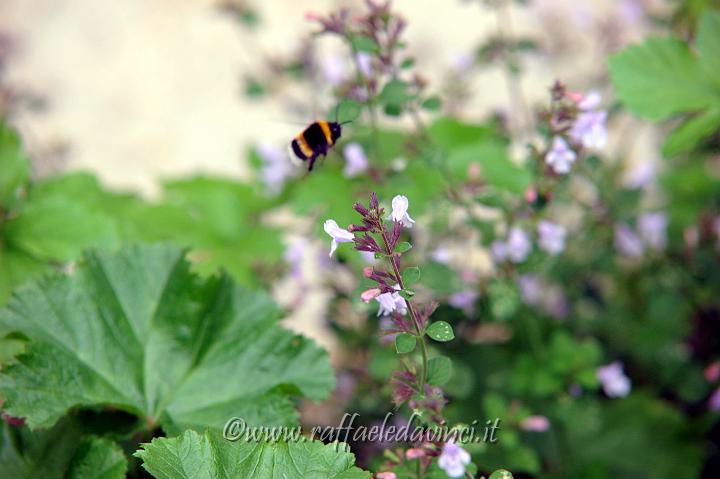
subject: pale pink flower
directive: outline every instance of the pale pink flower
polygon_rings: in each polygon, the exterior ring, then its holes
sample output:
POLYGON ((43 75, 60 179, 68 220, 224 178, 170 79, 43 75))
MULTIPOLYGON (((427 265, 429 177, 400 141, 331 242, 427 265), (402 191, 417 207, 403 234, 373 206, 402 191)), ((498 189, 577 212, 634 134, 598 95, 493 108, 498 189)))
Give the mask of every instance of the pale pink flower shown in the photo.
POLYGON ((411 460, 426 456, 425 455, 425 451, 423 449, 417 448, 411 448, 406 451, 406 457, 411 460))
POLYGON ((397 479, 397 477, 395 473, 391 472, 381 472, 375 475, 376 479, 397 479))
POLYGON ((374 288, 364 291, 361 295, 361 299, 363 302, 368 303, 373 299, 377 297, 381 294, 381 290, 378 288, 374 288))

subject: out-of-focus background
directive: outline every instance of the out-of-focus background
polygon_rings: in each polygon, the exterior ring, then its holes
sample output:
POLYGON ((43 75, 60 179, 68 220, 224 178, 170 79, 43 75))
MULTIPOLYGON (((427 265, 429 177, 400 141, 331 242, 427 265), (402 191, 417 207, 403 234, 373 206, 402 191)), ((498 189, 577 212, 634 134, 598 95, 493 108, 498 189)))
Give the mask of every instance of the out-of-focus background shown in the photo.
MULTIPOLYGON (((305 18, 309 12, 326 12, 341 5, 361 5, 363 1, 275 0, 254 3, 263 28, 244 29, 213 0, 127 0, 120 2, 89 0, 3 0, 0 4, 0 80, 4 94, 2 108, 10 109, 10 121, 19 128, 33 158, 36 175, 83 168, 95 172, 107 185, 152 194, 157 188, 157 178, 170 178, 200 171, 245 178, 251 173, 245 160, 247 147, 256 141, 284 142, 327 106, 291 112, 278 101, 255 102, 243 95, 242 77, 257 68, 267 55, 293 55, 316 26, 305 18)), ((408 19, 408 51, 416 56, 419 70, 427 73, 430 85, 439 88, 444 71, 463 68, 483 40, 497 33, 501 21, 518 36, 526 36, 540 43, 545 54, 529 59, 521 86, 529 103, 546 100, 548 86, 558 77, 580 91, 594 88, 606 77, 605 55, 645 35, 651 27, 648 13, 668 7, 659 0, 621 0, 609 1, 535 0, 501 19, 480 1, 396 0, 393 6, 408 19)), ((490 68, 473 77, 472 101, 462 110, 470 118, 508 107, 507 87, 501 70, 490 68)), ((327 42, 328 63, 340 46, 327 42)), ((650 155, 640 141, 637 155, 650 155)), ((326 66, 326 75, 334 75, 330 64, 326 66)), ((646 128, 637 128, 637 135, 648 133, 646 128)), ((318 92, 296 92, 301 96, 318 92)))

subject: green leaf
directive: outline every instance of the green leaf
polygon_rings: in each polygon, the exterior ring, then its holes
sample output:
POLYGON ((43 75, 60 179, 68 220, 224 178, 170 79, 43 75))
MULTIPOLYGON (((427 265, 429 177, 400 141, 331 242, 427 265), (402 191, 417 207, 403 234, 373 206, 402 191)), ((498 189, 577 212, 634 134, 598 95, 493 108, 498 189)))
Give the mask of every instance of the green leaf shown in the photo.
POLYGON ((661 120, 678 113, 696 110, 705 107, 717 94, 701 68, 700 63, 683 41, 673 38, 650 38, 644 44, 628 47, 608 60, 613 84, 621 101, 635 114, 653 120, 661 120))
POLYGON ((664 156, 673 156, 692 149, 703 139, 718 131, 720 127, 720 104, 686 121, 672 132, 663 145, 662 150, 664 156))
POLYGON ((374 53, 374 52, 378 51, 378 46, 376 42, 371 38, 367 36, 358 34, 351 37, 350 42, 351 40, 352 47, 355 51, 360 52, 374 53))
POLYGON ((404 59, 403 59, 400 65, 401 70, 402 69, 407 69, 411 68, 415 65, 415 61, 413 58, 409 57, 404 59))
POLYGON ((224 439, 220 434, 207 432, 203 435, 193 431, 185 431, 181 436, 172 438, 156 438, 134 454, 143 460, 143 467, 158 479, 371 479, 372 475, 354 466, 354 456, 344 443, 323 444, 318 441, 307 440, 285 443, 263 443, 233 442, 224 439))
POLYGON ((439 356, 430 359, 428 362, 428 383, 435 386, 441 386, 447 383, 452 376, 453 371, 452 366, 452 362, 450 358, 443 356, 439 356))
POLYGON ((398 333, 395 339, 395 344, 397 353, 402 354, 406 354, 411 352, 415 350, 417 340, 415 336, 407 333, 398 333))
POLYGON ((480 177, 492 186, 517 193, 522 193, 527 190, 531 180, 530 172, 526 167, 517 165, 509 159, 505 146, 495 140, 465 144, 450 151, 446 160, 448 168, 456 175, 461 178, 467 178, 469 166, 474 163, 480 166, 480 177))
POLYGON ((402 242, 398 244, 398 245, 395 249, 396 252, 400 253, 404 253, 408 251, 412 248, 412 244, 408 242, 402 242))
POLYGON ((437 111, 441 108, 442 104, 442 100, 437 96, 433 96, 428 98, 421 103, 421 107, 429 111, 437 111))
POLYGON ((71 464, 70 471, 66 478, 71 479, 124 479, 127 467, 127 461, 121 448, 115 443, 107 439, 95 437, 88 437, 81 444, 71 464))
POLYGON ((696 44, 698 50, 702 58, 702 66, 704 67, 706 74, 711 76, 717 86, 720 87, 720 11, 714 11, 710 10, 705 12, 699 20, 696 44))
POLYGON ((404 289, 400 291, 399 292, 399 293, 404 299, 409 300, 415 295, 415 291, 408 289, 404 289))
POLYGON ((360 116, 362 109, 361 105, 355 101, 351 100, 343 99, 337 106, 335 111, 336 115, 336 119, 334 121, 341 123, 350 122, 354 121, 360 116))
POLYGON ((40 479, 120 479, 125 477, 127 461, 120 447, 110 440, 92 436, 83 436, 83 428, 78 420, 66 417, 51 429, 32 432, 26 427, 14 427, 7 424, 0 425, 0 477, 7 478, 40 479))
POLYGON ((109 216, 92 210, 68 197, 56 197, 29 201, 17 217, 6 224, 6 240, 15 247, 41 259, 68 260, 76 258, 82 250, 91 247, 102 247, 109 248, 117 246, 119 242, 119 235, 114 222, 109 216))
POLYGON ((416 267, 407 267, 402 273, 402 278, 404 286, 409 286, 418 282, 421 276, 420 268, 416 267))
POLYGON ((388 107, 401 110, 405 103, 414 98, 414 95, 409 92, 409 84, 401 80, 395 78, 386 83, 379 96, 379 100, 388 107))
POLYGON ((444 321, 436 321, 429 326, 427 330, 427 335, 431 338, 437 341, 442 342, 446 342, 451 341, 454 337, 454 333, 452 328, 450 324, 444 321))
POLYGON ((30 165, 28 159, 23 152, 19 135, 0 119, 0 207, 5 208, 13 208, 18 200, 18 189, 22 186, 27 183, 30 171, 30 165))
POLYGON ((508 471, 503 469, 501 470, 497 470, 492 473, 489 477, 488 479, 513 479, 513 475, 508 471))
POLYGON ((291 398, 301 396, 322 400, 335 385, 326 353, 304 338, 296 336, 278 325, 279 310, 267 296, 238 288, 226 275, 203 279, 192 273, 181 249, 165 245, 127 247, 117 253, 88 252, 72 276, 50 276, 23 286, 0 313, 0 329, 19 331, 30 339, 24 355, 0 371, 0 396, 5 398, 4 408, 13 416, 25 418, 31 427, 49 427, 70 409, 109 406, 138 415, 149 425, 160 424, 167 431, 193 427, 222 427, 231 416, 242 416, 248 424, 292 424, 297 417, 291 398))

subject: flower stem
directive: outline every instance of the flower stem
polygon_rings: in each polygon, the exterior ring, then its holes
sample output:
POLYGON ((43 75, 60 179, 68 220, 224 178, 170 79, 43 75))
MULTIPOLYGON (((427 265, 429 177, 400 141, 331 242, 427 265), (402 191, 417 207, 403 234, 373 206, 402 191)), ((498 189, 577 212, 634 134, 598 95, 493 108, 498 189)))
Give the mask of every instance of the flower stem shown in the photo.
MULTIPOLYGON (((425 385, 427 381, 428 359, 427 347, 424 333, 421 327, 416 313, 411 302, 408 298, 406 301, 409 313, 415 327, 420 345, 422 360, 422 368, 419 385, 420 393, 424 395, 425 385)), ((384 227, 382 233, 382 237, 386 252, 393 269, 395 279, 402 290, 405 290, 398 262, 393 255, 384 227)))

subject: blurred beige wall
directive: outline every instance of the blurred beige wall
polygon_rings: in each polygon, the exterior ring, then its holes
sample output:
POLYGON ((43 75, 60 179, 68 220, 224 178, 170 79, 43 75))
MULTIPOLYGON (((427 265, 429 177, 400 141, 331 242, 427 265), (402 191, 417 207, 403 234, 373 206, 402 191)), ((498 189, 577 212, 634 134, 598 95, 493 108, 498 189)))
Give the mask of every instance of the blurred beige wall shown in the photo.
MULTIPOLYGON (((0 5, 0 31, 10 35, 15 46, 6 71, 5 82, 40 93, 48 99, 48 109, 40 113, 21 107, 14 117, 33 152, 44 152, 56 145, 67 145, 65 169, 89 169, 98 173, 108 185, 154 192, 157 177, 172 177, 202 170, 241 178, 249 174, 242 153, 253 140, 285 141, 297 127, 278 120, 288 116, 277 103, 250 103, 241 96, 241 75, 259 61, 255 44, 267 51, 293 52, 301 35, 315 27, 304 18, 306 11, 326 12, 337 5, 361 5, 363 1, 284 0, 256 1, 265 25, 252 39, 216 7, 214 0, 1 0, 0 5)), ((481 39, 496 32, 497 18, 477 1, 443 0, 395 0, 395 9, 407 17, 410 52, 417 55, 419 68, 436 82, 457 55, 471 52, 481 39)), ((617 9, 621 2, 574 2, 570 0, 541 0, 533 10, 514 13, 515 29, 562 42, 564 28, 576 29, 571 59, 550 63, 545 59, 534 60, 522 86, 531 99, 542 99, 553 78, 587 78, 588 70, 602 71, 602 62, 581 22, 617 9), (538 15, 538 9, 560 13, 551 32, 548 28, 548 14, 538 15)), ((474 100, 467 112, 478 117, 492 109, 507 107, 506 87, 501 74, 494 69, 477 77, 474 100)))

